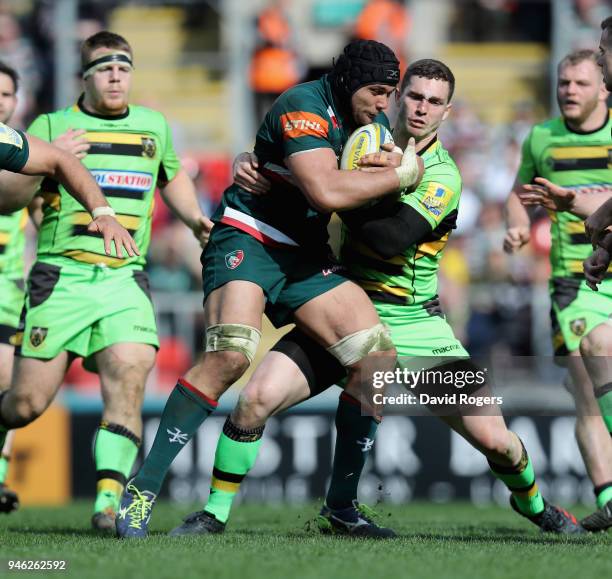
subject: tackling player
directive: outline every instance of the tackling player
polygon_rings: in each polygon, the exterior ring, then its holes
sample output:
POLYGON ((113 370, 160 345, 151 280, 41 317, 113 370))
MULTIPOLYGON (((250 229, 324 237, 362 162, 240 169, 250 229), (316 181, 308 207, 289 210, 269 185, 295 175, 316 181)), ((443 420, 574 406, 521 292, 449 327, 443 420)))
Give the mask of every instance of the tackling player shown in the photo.
POLYGON ((93 448, 97 477, 97 493, 91 525, 99 531, 114 531, 114 518, 121 493, 139 449, 142 428, 141 409, 146 379, 153 366, 158 342, 156 325, 147 277, 143 269, 151 232, 154 191, 159 185, 163 199, 204 245, 212 224, 201 212, 194 187, 175 154, 168 124, 161 113, 128 103, 132 74, 132 50, 125 38, 105 30, 84 41, 81 54, 84 91, 75 106, 36 118, 29 131, 46 141, 54 141, 79 156, 110 199, 119 221, 130 230, 141 247, 142 255, 126 258, 106 256, 100 240, 88 230, 89 216, 66 193, 66 189, 54 180, 21 182, 22 188, 40 189, 41 217, 36 261, 29 275, 26 302, 20 329, 22 334, 11 388, 0 397, 0 443, 8 429, 25 426, 39 416, 51 403, 73 358, 83 357, 86 368, 99 372, 104 410, 93 448))
MULTIPOLYGON (((310 334, 350 371, 346 389, 356 397, 370 383, 371 368, 393 368, 396 356, 390 338, 363 290, 343 276, 329 256, 327 225, 331 211, 353 208, 416 184, 422 166, 410 145, 399 167, 369 174, 338 170, 338 157, 353 128, 381 118, 399 79, 398 60, 389 48, 379 42, 362 40, 351 42, 337 60, 331 73, 314 82, 297 85, 278 98, 257 133, 255 150, 264 171, 274 181, 270 194, 256 197, 235 184, 225 191, 210 242, 202 257, 205 300, 206 348, 199 363, 181 378, 166 405, 152 449, 123 498, 117 526, 119 537, 146 537, 151 510, 171 462, 215 407, 221 394, 244 373, 253 359, 260 337, 261 320, 264 310, 277 327, 293 321, 310 334), (181 433, 180 444, 173 433, 181 433)), ((234 429, 232 437, 259 438, 257 433, 234 429)))
MULTIPOLYGON (((369 294, 382 322, 389 326, 401 368, 430 368, 449 373, 477 370, 441 312, 437 294, 437 270, 447 239, 456 225, 461 187, 460 172, 436 135, 441 124, 449 115, 455 80, 451 70, 439 61, 427 59, 415 62, 406 71, 402 84, 399 115, 393 133, 395 144, 405 147, 411 137, 415 139, 426 170, 415 192, 401 195, 401 200, 342 215, 347 226, 340 254, 352 278, 369 294)), ((268 353, 241 394, 238 404, 225 424, 217 446, 209 500, 204 510, 191 515, 171 535, 218 533, 224 531, 231 505, 242 481, 254 463, 267 418, 345 379, 346 372, 324 349, 297 329, 284 336, 268 353)), ((572 516, 546 502, 539 492, 530 458, 518 436, 508 430, 495 404, 479 410, 463 404, 455 416, 440 416, 446 423, 486 456, 494 475, 505 483, 512 492, 511 503, 514 509, 547 532, 576 533, 583 531, 572 516)), ((345 391, 336 416, 337 436, 331 484, 319 520, 323 531, 359 537, 395 537, 395 532, 378 526, 357 499, 358 481, 379 422, 375 416, 362 416, 359 401, 345 391)), ((393 156, 383 152, 361 160, 385 166, 393 156)), ((425 391, 439 395, 459 389, 430 384, 425 391)), ((465 387, 462 392, 486 397, 488 389, 465 387)), ((253 180, 257 176, 246 174, 239 179, 253 180)))
POLYGON ((526 203, 541 202, 545 189, 570 192, 563 202, 546 204, 550 210, 552 245, 550 257, 552 269, 550 284, 553 345, 557 361, 569 367, 570 385, 576 408, 576 437, 590 478, 593 483, 597 504, 600 509, 607 508, 608 517, 598 518, 596 525, 589 517, 582 524, 590 530, 600 530, 612 526, 612 394, 609 372, 602 372, 594 357, 612 354, 612 326, 608 323, 612 310, 612 279, 606 279, 596 294, 588 287, 583 271, 583 261, 592 251, 582 220, 592 204, 599 204, 611 195, 612 171, 609 165, 612 122, 606 103, 607 95, 593 51, 583 50, 569 54, 559 63, 557 89, 561 116, 534 126, 523 144, 521 165, 514 186, 507 203, 507 234, 503 244, 507 252, 514 252, 529 241, 530 218, 520 200, 526 203))

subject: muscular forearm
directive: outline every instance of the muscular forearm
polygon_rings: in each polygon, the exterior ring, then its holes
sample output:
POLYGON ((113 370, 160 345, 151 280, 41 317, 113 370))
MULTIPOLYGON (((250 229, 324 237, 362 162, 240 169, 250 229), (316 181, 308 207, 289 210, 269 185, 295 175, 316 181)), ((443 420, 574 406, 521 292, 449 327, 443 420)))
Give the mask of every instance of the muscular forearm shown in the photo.
POLYGON ((177 217, 190 228, 192 229, 202 214, 198 201, 196 191, 192 181, 184 171, 180 170, 172 181, 160 190, 161 195, 164 201, 177 217))
POLYGON ((530 218, 527 210, 520 200, 515 191, 513 190, 508 197, 505 208, 505 216, 507 228, 524 227, 530 227, 530 218))
POLYGON ((85 207, 88 212, 92 213, 95 208, 109 205, 101 190, 92 176, 76 157, 68 153, 62 153, 56 158, 58 159, 53 171, 49 176, 62 184, 71 195, 85 207))
POLYGON ((398 190, 399 186, 399 180, 394 170, 383 171, 374 173, 336 170, 328 173, 326 179, 319 180, 310 187, 308 183, 305 183, 305 194, 316 208, 324 212, 342 211, 358 207, 366 203, 383 197, 398 190))
POLYGON ((611 192, 591 193, 579 193, 575 198, 572 206, 571 213, 579 217, 584 219, 605 205, 607 201, 611 201, 611 202, 604 211, 607 211, 611 218, 612 216, 612 190, 611 192))
MULTIPOLYGON (((598 196, 601 202, 601 196, 605 196, 605 201, 594 206, 590 212, 585 215, 586 217, 592 214, 594 218, 600 219, 603 221, 608 222, 609 225, 612 225, 612 198, 610 193, 592 195, 592 197, 598 196)), ((584 197, 588 197, 585 194, 584 197)))

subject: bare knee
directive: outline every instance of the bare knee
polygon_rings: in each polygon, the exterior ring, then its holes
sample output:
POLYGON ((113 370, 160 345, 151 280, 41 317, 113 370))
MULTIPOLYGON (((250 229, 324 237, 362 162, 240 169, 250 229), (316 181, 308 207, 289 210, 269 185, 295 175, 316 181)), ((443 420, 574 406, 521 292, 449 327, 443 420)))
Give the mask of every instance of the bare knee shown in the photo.
POLYGON ((238 426, 244 428, 255 428, 263 425, 273 413, 275 408, 275 403, 270 394, 269 390, 263 383, 257 382, 250 382, 243 390, 240 395, 237 405, 232 414, 232 421, 238 426))
POLYGON ((606 356, 611 354, 610 348, 608 345, 612 339, 612 332, 610 326, 607 324, 601 324, 593 329, 585 336, 580 340, 580 352, 583 357, 606 356))
POLYGON ((11 407, 7 412, 6 401, 3 405, 3 415, 6 425, 12 427, 23 427, 30 423, 40 416, 46 409, 49 401, 43 397, 34 393, 15 393, 12 397, 7 399, 7 403, 12 399, 11 407))
POLYGON ((224 384, 229 385, 238 380, 246 371, 251 363, 243 353, 237 351, 225 350, 226 351, 210 352, 205 353, 202 365, 211 366, 213 367, 218 380, 224 384))

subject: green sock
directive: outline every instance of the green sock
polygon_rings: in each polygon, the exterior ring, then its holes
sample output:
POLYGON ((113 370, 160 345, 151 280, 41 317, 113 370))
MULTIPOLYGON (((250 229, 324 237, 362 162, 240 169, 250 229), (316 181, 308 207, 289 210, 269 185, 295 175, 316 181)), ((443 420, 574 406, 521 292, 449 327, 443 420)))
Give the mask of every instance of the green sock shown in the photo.
POLYGON ((140 490, 147 490, 157 495, 160 490, 169 467, 182 448, 188 443, 205 419, 215 410, 217 403, 207 397, 184 379, 180 379, 167 400, 152 447, 140 470, 134 479, 134 485, 140 490))
POLYGON ((594 488, 594 492, 596 496, 597 507, 600 508, 604 507, 608 502, 612 501, 612 481, 610 481, 594 488))
POLYGON ((493 475, 504 483, 511 492, 518 508, 524 515, 531 516, 541 513, 544 509, 544 503, 537 484, 535 480, 535 474, 532 464, 525 448, 521 440, 522 450, 522 455, 517 465, 513 466, 503 466, 488 461, 493 475))
POLYGON ((228 520, 231 507, 242 481, 255 463, 260 445, 264 427, 247 430, 242 429, 233 424, 228 416, 217 444, 209 498, 204 510, 212 514, 220 521, 224 523, 228 520))
POLYGON ((603 418, 609 433, 612 435, 612 383, 609 383, 595 389, 595 395, 603 418))
POLYGON ((359 402, 343 391, 340 398, 335 421, 337 433, 331 481, 326 500, 327 506, 333 509, 340 509, 349 507, 357 497, 357 491, 359 480, 369 452, 373 444, 379 420, 371 416, 362 416, 359 402))
POLYGON ((118 424, 103 421, 97 431, 94 443, 94 458, 96 467, 97 483, 97 493, 94 508, 95 513, 111 508, 113 512, 117 510, 123 489, 130 474, 140 446, 140 439, 128 429, 118 424))
POLYGON ((9 457, 3 455, 1 456, 0 457, 0 484, 4 484, 8 473, 9 463, 9 457))

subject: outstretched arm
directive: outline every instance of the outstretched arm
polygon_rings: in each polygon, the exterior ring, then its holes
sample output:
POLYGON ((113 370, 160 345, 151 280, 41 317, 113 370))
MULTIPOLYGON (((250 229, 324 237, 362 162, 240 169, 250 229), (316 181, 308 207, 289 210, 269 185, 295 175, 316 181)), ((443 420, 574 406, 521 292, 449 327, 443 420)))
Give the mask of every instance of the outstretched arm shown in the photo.
MULTIPOLYGON (((0 175, 0 189, 1 207, 4 211, 17 209, 28 204, 28 200, 32 199, 35 194, 39 189, 42 181, 42 177, 38 175, 33 176, 7 171, 3 171, 0 175)), ((67 152, 73 154, 80 160, 85 157, 90 146, 85 136, 86 130, 78 130, 70 129, 52 140, 52 144, 67 152)), ((30 146, 33 139, 32 135, 27 135, 28 142, 30 146)))
POLYGON ((593 193, 581 193, 555 184, 544 178, 536 177, 534 184, 524 185, 524 191, 519 195, 523 205, 540 205, 551 211, 566 211, 584 219, 590 215, 600 207, 603 203, 609 199, 612 194, 612 188, 608 191, 593 193))

